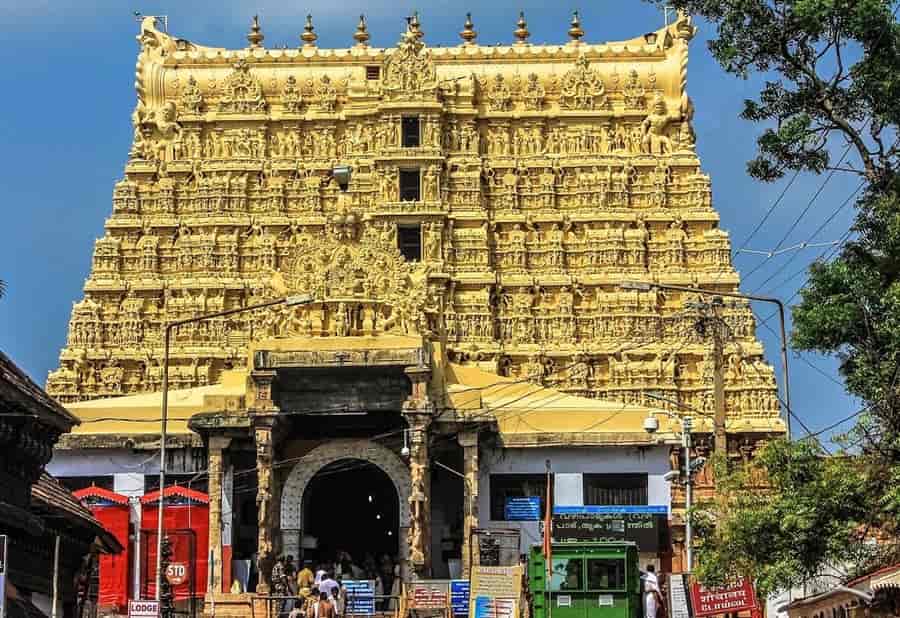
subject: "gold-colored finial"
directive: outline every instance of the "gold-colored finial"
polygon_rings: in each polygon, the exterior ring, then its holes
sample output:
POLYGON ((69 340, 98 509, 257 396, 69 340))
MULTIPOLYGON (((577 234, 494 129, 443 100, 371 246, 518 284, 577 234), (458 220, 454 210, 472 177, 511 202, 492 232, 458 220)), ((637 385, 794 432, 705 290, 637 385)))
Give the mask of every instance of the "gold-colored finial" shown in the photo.
POLYGON ((261 31, 258 15, 254 15, 251 24, 250 32, 245 36, 250 44, 249 49, 258 49, 262 47, 262 42, 265 38, 261 31))
POLYGON ((570 29, 567 31, 573 43, 581 43, 580 39, 586 34, 581 27, 579 12, 574 10, 570 29))
POLYGON ((471 13, 467 13, 464 28, 459 34, 464 41, 465 45, 473 45, 478 33, 472 28, 474 25, 471 19, 471 13))
POLYGON ((306 23, 304 27, 304 32, 300 36, 301 40, 303 41, 304 47, 314 47, 318 37, 314 32, 314 28, 311 14, 307 14, 306 23))
POLYGON ((357 42, 357 47, 367 47, 370 36, 367 30, 366 20, 364 15, 360 15, 360 20, 357 26, 356 32, 354 33, 353 37, 357 42))
POLYGON ((418 11, 415 11, 408 21, 409 27, 410 32, 414 33, 417 39, 423 39, 424 33, 421 29, 421 23, 420 23, 418 11))
POLYGON ((516 45, 522 45, 527 44, 527 40, 530 36, 524 14, 524 11, 520 11, 517 23, 517 28, 514 32, 514 36, 517 38, 516 45))

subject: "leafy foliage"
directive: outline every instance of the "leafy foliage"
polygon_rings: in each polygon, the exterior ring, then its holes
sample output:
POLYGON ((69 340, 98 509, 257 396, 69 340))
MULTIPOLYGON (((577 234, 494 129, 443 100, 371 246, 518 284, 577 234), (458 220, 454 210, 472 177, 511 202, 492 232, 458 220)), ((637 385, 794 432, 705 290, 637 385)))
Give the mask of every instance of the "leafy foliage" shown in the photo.
POLYGON ((776 440, 767 444, 759 453, 751 466, 730 470, 721 458, 714 462, 717 485, 716 500, 698 505, 692 514, 698 536, 699 561, 696 570, 702 581, 714 585, 724 584, 731 576, 746 575, 755 580, 758 593, 764 596, 802 583, 821 574, 823 567, 852 564, 869 564, 878 557, 881 548, 862 542, 874 527, 881 528, 885 511, 873 509, 873 487, 882 485, 872 476, 881 473, 876 469, 869 469, 857 458, 825 457, 809 442, 792 443, 786 440, 776 440))
MULTIPOLYGON (((746 101, 741 117, 761 125, 756 157, 748 163, 748 173, 763 181, 774 181, 789 171, 820 173, 834 170, 856 175, 862 184, 852 234, 833 261, 813 264, 798 307, 794 307, 794 346, 838 356, 847 390, 864 401, 865 407, 847 441, 863 455, 853 460, 820 458, 811 446, 776 443, 764 450, 759 463, 772 482, 770 491, 748 490, 746 471, 721 474, 728 499, 695 513, 703 536, 699 554, 702 575, 715 580, 717 573, 748 573, 757 579, 762 592, 788 587, 837 564, 868 565, 879 556, 863 543, 859 532, 893 530, 900 505, 900 284, 900 70, 900 28, 896 20, 898 0, 648 0, 706 18, 717 30, 708 47, 723 69, 739 78, 758 75, 765 81, 756 99, 746 101), (832 160, 834 151, 843 152, 839 161, 832 160)), ((886 544, 887 551, 896 551, 896 544, 886 544)))

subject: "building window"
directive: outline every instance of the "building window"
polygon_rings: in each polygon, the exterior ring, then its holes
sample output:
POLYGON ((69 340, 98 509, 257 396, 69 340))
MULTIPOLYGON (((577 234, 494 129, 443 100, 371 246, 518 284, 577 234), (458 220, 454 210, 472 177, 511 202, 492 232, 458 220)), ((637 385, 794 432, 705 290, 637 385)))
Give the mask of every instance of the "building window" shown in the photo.
POLYGON ((648 475, 644 474, 583 474, 583 492, 585 505, 648 505, 648 475))
POLYGON ((380 66, 366 66, 366 80, 378 80, 380 77, 380 66))
POLYGON ((406 148, 419 147, 420 145, 420 124, 418 116, 403 116, 401 125, 402 133, 402 146, 406 148))
POLYGON ((420 172, 417 168, 412 170, 399 170, 399 193, 401 201, 420 201, 421 197, 421 189, 420 172))
POLYGON ((490 485, 490 507, 491 521, 505 521, 507 501, 511 498, 536 497, 540 498, 542 517, 545 509, 546 485, 547 478, 546 474, 492 474, 489 479, 490 485))
POLYGON ((420 225, 410 226, 404 226, 400 225, 397 230, 397 235, 398 247, 401 253, 407 261, 416 262, 421 261, 421 256, 422 234, 420 225))

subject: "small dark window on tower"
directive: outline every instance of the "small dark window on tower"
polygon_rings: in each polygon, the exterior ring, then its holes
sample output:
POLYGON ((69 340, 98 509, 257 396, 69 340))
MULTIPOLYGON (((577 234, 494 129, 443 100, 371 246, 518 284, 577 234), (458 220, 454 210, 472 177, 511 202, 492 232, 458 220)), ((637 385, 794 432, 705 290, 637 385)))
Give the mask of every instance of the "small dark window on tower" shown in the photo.
POLYGON ((420 201, 421 197, 420 178, 420 173, 418 169, 411 170, 399 170, 399 193, 401 201, 420 201))
POLYGON ((366 66, 366 80, 378 80, 380 77, 380 66, 366 66))
POLYGON ((407 148, 420 146, 420 124, 418 116, 404 116, 402 119, 402 146, 407 148))
POLYGON ((407 261, 417 262, 421 260, 421 246, 422 234, 420 225, 408 226, 400 225, 397 232, 398 246, 401 253, 407 261))

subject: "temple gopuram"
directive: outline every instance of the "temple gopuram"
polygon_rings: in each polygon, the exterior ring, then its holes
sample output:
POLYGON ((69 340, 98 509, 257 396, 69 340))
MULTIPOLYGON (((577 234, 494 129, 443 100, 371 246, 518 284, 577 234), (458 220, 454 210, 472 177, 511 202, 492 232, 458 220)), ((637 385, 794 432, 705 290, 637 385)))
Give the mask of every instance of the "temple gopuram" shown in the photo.
MULTIPOLYGON (((696 29, 687 17, 629 41, 588 43, 576 13, 564 44, 534 45, 521 15, 509 45, 482 46, 469 18, 455 47, 430 47, 418 16, 411 17, 395 48, 373 48, 363 18, 348 49, 321 49, 310 17, 295 49, 270 49, 255 18, 242 49, 206 47, 161 31, 151 16, 140 27, 133 143, 81 299, 73 305, 67 341, 46 388, 83 422, 56 453, 51 471, 71 483, 96 483, 134 498, 158 489, 164 327, 171 322, 305 294, 308 300, 195 321, 174 329, 169 366, 167 471, 172 480, 209 496, 209 592, 219 605, 271 590, 269 575, 277 555, 322 560, 338 551, 395 565, 398 577, 460 577, 473 564, 515 558, 541 539, 533 507, 546 508, 546 461, 552 468, 555 506, 641 507, 663 513, 658 537, 640 548, 643 559, 678 572, 683 564, 683 487, 666 473, 680 468, 680 416, 693 416, 695 455, 709 455, 714 427, 713 340, 697 328, 697 293, 621 285, 631 281, 735 293, 740 282, 695 147, 694 108, 687 92, 688 48, 696 29), (660 420, 657 433, 644 432, 648 414, 660 420)), ((729 457, 750 458, 760 442, 785 432, 773 378, 747 302, 727 298, 718 315, 724 327, 724 426, 729 457)), ((135 560, 135 596, 155 576, 135 560)), ((713 487, 701 471, 700 493, 713 487)))

